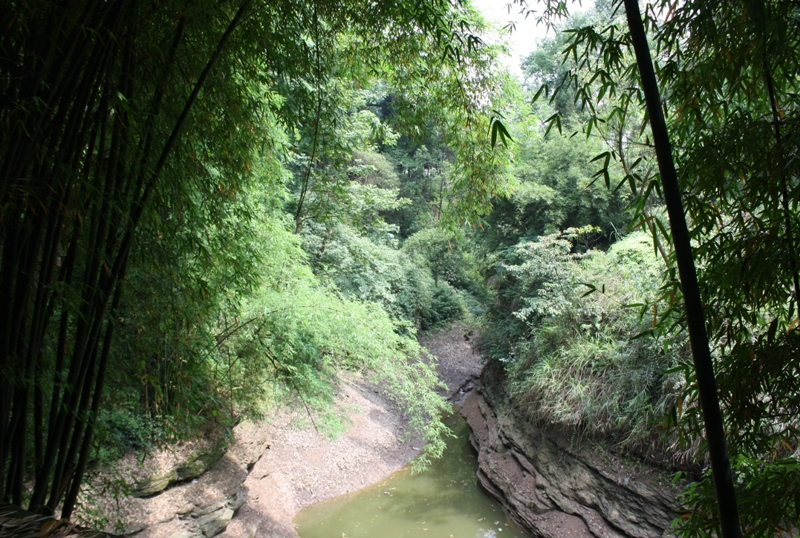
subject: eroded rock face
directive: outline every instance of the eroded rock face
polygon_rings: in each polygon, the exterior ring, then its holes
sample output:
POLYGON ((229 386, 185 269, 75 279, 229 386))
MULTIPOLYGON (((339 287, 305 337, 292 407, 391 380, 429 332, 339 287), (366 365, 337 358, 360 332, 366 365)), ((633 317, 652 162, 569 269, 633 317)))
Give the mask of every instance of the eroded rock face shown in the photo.
POLYGON ((513 411, 499 388, 482 385, 466 398, 461 411, 471 429, 471 440, 479 454, 478 478, 483 488, 504 505, 511 518, 535 537, 550 538, 582 537, 611 538, 642 538, 667 536, 674 513, 675 487, 656 470, 626 463, 613 455, 600 453, 586 442, 572 439, 567 432, 547 431, 534 427, 513 411))
MULTIPOLYGON (((379 388, 354 374, 349 374, 336 396, 339 409, 347 413, 348 429, 335 439, 327 438, 313 428, 299 428, 296 419, 305 417, 305 411, 288 408, 276 409, 268 420, 256 422, 245 421, 236 426, 224 444, 226 451, 210 468, 195 478, 174 482, 160 492, 146 497, 129 495, 102 498, 97 507, 109 521, 107 530, 138 538, 297 538, 292 519, 299 510, 316 502, 356 490, 375 482, 397 470, 420 452, 420 438, 401 439, 409 425, 397 406, 379 393, 379 388)), ((154 477, 172 476, 188 461, 194 461, 198 449, 193 445, 153 453, 133 470, 124 472, 125 479, 132 475, 142 484, 154 477)), ((212 446, 211 435, 196 442, 212 446)), ((136 459, 130 459, 131 467, 139 463, 136 459)))
POLYGON ((147 497, 163 491, 177 482, 192 479, 200 476, 222 457, 226 450, 229 440, 228 435, 224 428, 218 427, 208 432, 204 437, 181 445, 178 450, 159 450, 148 455, 140 464, 131 453, 119 463, 124 477, 131 485, 132 495, 136 497, 147 497))
POLYGON ((118 465, 121 477, 132 486, 129 495, 122 495, 117 498, 103 498, 97 507, 109 521, 108 531, 145 538, 210 538, 224 531, 238 510, 248 500, 248 490, 244 483, 250 470, 267 447, 267 425, 244 421, 229 432, 219 429, 207 432, 206 436, 190 443, 152 453, 141 463, 128 456, 118 465))

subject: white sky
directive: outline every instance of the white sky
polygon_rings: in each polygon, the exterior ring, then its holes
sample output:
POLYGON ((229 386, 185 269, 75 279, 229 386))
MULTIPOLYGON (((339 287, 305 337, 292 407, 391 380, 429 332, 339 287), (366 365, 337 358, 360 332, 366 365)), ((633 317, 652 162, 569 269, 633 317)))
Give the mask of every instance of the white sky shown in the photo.
MULTIPOLYGON (((487 20, 494 23, 502 34, 501 36, 483 36, 487 42, 499 42, 495 39, 508 39, 511 51, 511 56, 505 60, 510 72, 521 78, 520 62, 522 58, 526 56, 536 48, 536 43, 546 36, 546 28, 541 25, 537 26, 533 16, 526 19, 519 13, 520 9, 518 5, 512 5, 509 13, 508 6, 511 0, 472 0, 474 5, 478 8, 487 20), (501 30, 512 21, 516 23, 516 30, 508 35, 501 30)), ((582 0, 582 6, 576 5, 569 5, 570 13, 587 10, 594 4, 594 0, 582 0)), ((537 0, 528 0, 529 8, 536 9, 537 0)))

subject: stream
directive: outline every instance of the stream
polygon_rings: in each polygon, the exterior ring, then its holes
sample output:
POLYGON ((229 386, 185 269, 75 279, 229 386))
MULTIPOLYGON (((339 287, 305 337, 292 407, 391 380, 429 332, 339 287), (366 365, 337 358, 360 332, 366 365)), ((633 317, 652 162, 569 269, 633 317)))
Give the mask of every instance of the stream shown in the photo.
POLYGON ((443 457, 433 462, 425 471, 414 474, 407 467, 366 489, 311 506, 299 513, 295 520, 295 526, 300 538, 377 538, 425 537, 440 538, 522 538, 526 536, 507 519, 500 505, 486 494, 479 486, 476 478, 477 456, 469 441, 469 429, 459 413, 447 417, 446 422, 457 436, 448 441, 443 457))

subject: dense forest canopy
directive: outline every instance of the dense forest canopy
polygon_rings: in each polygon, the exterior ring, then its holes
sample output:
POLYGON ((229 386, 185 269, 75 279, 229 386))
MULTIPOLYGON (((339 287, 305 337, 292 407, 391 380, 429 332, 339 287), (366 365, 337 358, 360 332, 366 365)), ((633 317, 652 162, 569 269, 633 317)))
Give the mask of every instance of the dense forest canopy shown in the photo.
POLYGON ((704 468, 713 442, 726 439, 742 527, 749 537, 795 532, 800 519, 798 257, 798 93, 800 10, 789 0, 641 2, 597 0, 593 8, 570 17, 568 1, 515 2, 510 6, 557 30, 521 63, 524 80, 516 81, 500 67, 501 46, 486 45, 480 36, 490 31, 471 4, 436 0, 316 2, 130 0, 64 2, 2 2, 0 52, 0 500, 68 518, 80 502, 84 474, 130 450, 200 434, 207 423, 232 424, 242 416, 260 416, 286 400, 302 405, 322 432, 338 428, 329 404, 339 372, 356 370, 379 382, 408 412, 413 428, 429 441, 422 462, 442 451, 444 431, 434 365, 422 353, 415 335, 461 318, 483 326, 482 349, 489 359, 502 363, 512 400, 534 421, 567 426, 625 451, 688 471, 694 480, 683 496, 678 528, 685 537, 721 533, 713 482, 704 468), (715 367, 720 433, 706 436, 708 412, 699 392, 696 338, 690 327, 698 313, 708 338, 707 359, 715 367), (683 244, 668 199, 664 147, 674 162, 687 225, 683 244), (693 307, 681 260, 681 243, 697 266, 697 307, 693 307), (655 84, 648 85, 640 44, 649 44, 655 84), (660 143, 656 118, 661 110, 669 144, 660 143), (647 109, 655 87, 663 105, 647 109))
POLYGON ((430 437, 431 454, 440 449, 438 411, 445 403, 432 391, 436 382, 412 337, 416 317, 432 317, 424 271, 416 288, 405 291, 409 270, 392 247, 393 224, 379 224, 381 211, 399 210, 406 202, 398 197, 394 171, 375 150, 396 143, 400 133, 436 132, 456 159, 447 179, 448 207, 478 211, 502 186, 487 177, 506 158, 483 143, 488 108, 503 76, 491 76, 492 51, 470 32, 477 19, 469 7, 447 3, 150 2, 3 2, 2 65, 2 212, 0 466, 3 498, 37 511, 71 513, 75 506, 103 400, 117 413, 98 420, 125 422, 130 406, 176 433, 192 431, 203 421, 258 403, 270 379, 282 379, 290 390, 312 397, 335 368, 370 368, 412 409, 413 422, 430 437), (373 286, 342 282, 362 270, 337 261, 333 274, 325 271, 330 256, 363 241, 376 241, 377 252, 358 247, 376 258, 352 262, 390 265, 396 276, 373 286), (308 234, 324 229, 318 250, 308 234), (420 305, 398 295, 423 293, 420 305))

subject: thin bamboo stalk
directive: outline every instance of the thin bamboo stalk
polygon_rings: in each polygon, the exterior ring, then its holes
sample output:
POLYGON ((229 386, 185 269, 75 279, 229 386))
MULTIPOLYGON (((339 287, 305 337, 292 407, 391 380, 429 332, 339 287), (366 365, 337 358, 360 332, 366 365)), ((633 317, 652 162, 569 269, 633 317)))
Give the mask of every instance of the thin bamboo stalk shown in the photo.
POLYGON ((703 415, 723 538, 738 538, 742 536, 723 423, 713 366, 705 323, 705 319, 690 239, 665 119, 663 115, 660 96, 647 40, 637 0, 625 0, 627 18, 645 97, 671 229, 684 300, 693 359, 703 415))

